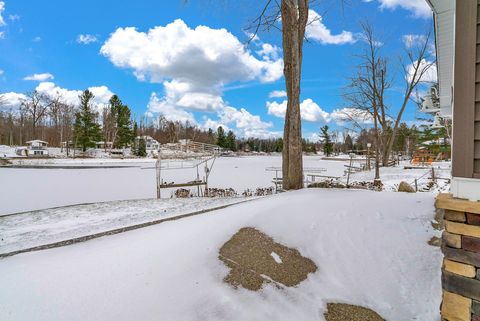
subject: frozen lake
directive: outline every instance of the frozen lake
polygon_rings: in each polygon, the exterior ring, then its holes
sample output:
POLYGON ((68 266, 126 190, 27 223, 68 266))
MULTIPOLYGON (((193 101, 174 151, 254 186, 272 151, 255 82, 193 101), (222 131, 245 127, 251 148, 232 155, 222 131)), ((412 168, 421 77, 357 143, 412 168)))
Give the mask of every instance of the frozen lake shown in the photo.
MULTIPOLYGON (((94 165, 121 164, 135 167, 115 168, 90 168, 80 169, 76 168, 68 169, 44 168, 40 169, 24 168, 0 168, 0 215, 5 214, 77 204, 118 200, 144 199, 156 197, 154 160, 145 160, 133 162, 128 160, 111 162, 103 160, 77 161, 77 164, 94 165)), ((281 156, 270 156, 226 157, 217 158, 209 179, 209 187, 226 188, 233 188, 241 193, 246 189, 253 189, 272 186, 272 179, 276 173, 265 171, 267 167, 276 166, 281 167, 281 156)), ((325 174, 335 176, 343 175, 345 162, 321 160, 321 156, 304 156, 304 167, 318 167, 327 169, 325 174)), ((167 182, 179 183, 194 180, 196 176, 196 170, 191 169, 162 170, 162 178, 167 182)), ((162 190, 162 197, 170 197, 172 190, 162 190)), ((61 164, 63 160, 55 160, 55 164, 61 164)), ((76 165, 68 159, 68 165, 76 165)), ((203 177, 203 170, 199 175, 203 177)))

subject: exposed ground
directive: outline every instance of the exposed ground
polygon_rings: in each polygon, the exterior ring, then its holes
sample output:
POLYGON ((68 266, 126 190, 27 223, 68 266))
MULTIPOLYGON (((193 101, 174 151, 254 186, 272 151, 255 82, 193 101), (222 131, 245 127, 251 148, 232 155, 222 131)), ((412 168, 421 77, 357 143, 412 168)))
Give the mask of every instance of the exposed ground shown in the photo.
POLYGON ((328 303, 327 306, 327 311, 325 314, 325 320, 328 321, 386 321, 375 312, 369 309, 363 307, 346 304, 328 303))
POLYGON ((309 273, 313 273, 317 271, 317 267, 313 261, 304 257, 296 250, 275 242, 272 238, 254 228, 246 227, 241 229, 230 238, 221 248, 219 252, 219 257, 231 270, 224 280, 236 288, 240 286, 250 290, 256 291, 262 288, 263 284, 271 282, 280 287, 285 286, 290 287, 295 286, 306 279, 309 273))

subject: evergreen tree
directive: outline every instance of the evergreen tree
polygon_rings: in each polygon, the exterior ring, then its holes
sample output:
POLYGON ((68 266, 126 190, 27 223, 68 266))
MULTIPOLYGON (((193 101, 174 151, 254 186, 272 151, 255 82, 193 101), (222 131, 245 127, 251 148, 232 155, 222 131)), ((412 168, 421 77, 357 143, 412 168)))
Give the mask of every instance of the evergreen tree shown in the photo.
POLYGON ((138 143, 138 147, 136 151, 136 155, 141 157, 145 157, 147 155, 146 150, 146 142, 144 138, 140 138, 138 143))
POLYGON ((131 115, 130 108, 126 105, 124 105, 117 95, 113 95, 110 99, 110 113, 114 119, 115 125, 115 134, 113 143, 115 148, 123 148, 131 143, 134 137, 132 128, 131 115))
POLYGON ((345 139, 345 151, 352 151, 354 147, 353 145, 353 141, 350 135, 348 134, 345 139))
POLYGON ((284 139, 280 138, 276 140, 275 147, 275 151, 278 152, 282 152, 283 150, 283 140, 284 139))
POLYGON ((330 135, 328 131, 330 126, 326 125, 320 128, 321 132, 320 136, 322 140, 323 144, 323 151, 326 156, 328 156, 332 153, 333 149, 333 143, 332 143, 330 135))
POLYGON ((213 131, 210 127, 208 130, 207 136, 208 134, 208 143, 213 144, 215 143, 215 139, 213 131))
POLYGON ((236 138, 234 132, 230 130, 227 134, 225 142, 225 147, 233 151, 237 150, 236 149, 236 138))
POLYGON ((138 135, 138 127, 137 122, 134 122, 133 128, 133 132, 131 144, 132 148, 132 153, 135 155, 137 155, 137 147, 135 143, 135 140, 138 135))
POLYGON ((226 139, 225 132, 222 126, 219 126, 217 130, 217 145, 223 148, 226 148, 226 139))
POLYGON ((91 106, 91 102, 94 97, 94 95, 87 89, 79 96, 80 100, 80 111, 76 113, 74 128, 74 135, 76 143, 81 147, 84 152, 90 147, 95 147, 97 141, 101 139, 101 131, 100 126, 95 120, 95 114, 92 110, 91 106))

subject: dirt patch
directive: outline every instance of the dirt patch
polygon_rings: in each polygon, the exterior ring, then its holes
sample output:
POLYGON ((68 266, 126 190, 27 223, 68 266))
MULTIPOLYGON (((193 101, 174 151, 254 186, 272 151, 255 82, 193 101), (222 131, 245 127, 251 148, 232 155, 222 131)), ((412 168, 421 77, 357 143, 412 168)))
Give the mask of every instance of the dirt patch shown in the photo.
POLYGON ((327 311, 324 315, 326 321, 386 321, 382 317, 375 312, 369 309, 363 307, 346 304, 328 303, 327 306, 327 311))
POLYGON ((285 286, 290 287, 295 286, 307 278, 308 274, 316 271, 317 267, 313 261, 302 256, 298 250, 274 242, 272 238, 254 228, 248 227, 241 229, 228 241, 222 246, 219 252, 219 259, 232 270, 223 280, 236 288, 240 286, 250 290, 256 291, 262 288, 263 284, 271 282, 280 287, 285 286))

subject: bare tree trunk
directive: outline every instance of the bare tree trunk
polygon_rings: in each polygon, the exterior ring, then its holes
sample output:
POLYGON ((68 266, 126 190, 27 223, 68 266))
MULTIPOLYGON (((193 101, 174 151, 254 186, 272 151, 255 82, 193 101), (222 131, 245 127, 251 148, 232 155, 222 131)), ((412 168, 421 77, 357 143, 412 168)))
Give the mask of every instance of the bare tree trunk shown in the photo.
POLYGON ((380 155, 379 142, 378 121, 377 119, 378 115, 378 110, 374 103, 374 127, 375 133, 374 137, 375 141, 375 172, 374 185, 376 186, 381 184, 380 178, 379 167, 380 160, 379 153, 380 155))
POLYGON ((283 189, 298 189, 303 188, 303 169, 300 108, 300 88, 303 40, 308 17, 308 0, 282 0, 281 6, 282 26, 282 33, 284 60, 284 72, 288 102, 285 118, 284 135, 284 145, 282 157, 283 189))

